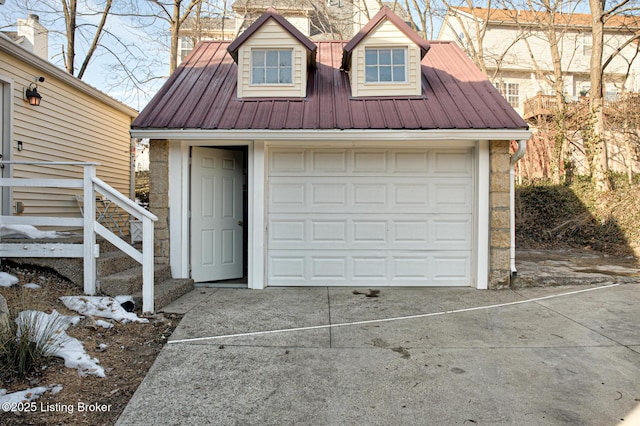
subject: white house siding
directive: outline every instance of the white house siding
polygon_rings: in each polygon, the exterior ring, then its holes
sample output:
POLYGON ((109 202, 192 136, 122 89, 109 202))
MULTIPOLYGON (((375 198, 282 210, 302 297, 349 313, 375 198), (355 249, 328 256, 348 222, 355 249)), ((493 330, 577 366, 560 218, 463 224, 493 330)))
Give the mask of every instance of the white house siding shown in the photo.
POLYGON ((306 97, 306 78, 307 72, 306 49, 278 24, 271 20, 263 25, 258 31, 239 48, 238 61, 238 97, 306 97), (251 49, 268 49, 276 47, 280 49, 293 48, 293 85, 251 85, 251 49))
POLYGON ((421 79, 420 52, 419 48, 391 23, 386 20, 376 28, 360 43, 355 48, 352 54, 352 61, 350 77, 353 97, 366 96, 417 96, 421 94, 421 79), (407 48, 407 83, 365 83, 365 51, 366 47, 382 47, 389 48, 402 47, 407 48))
MULTIPOLYGON (((495 24, 490 24, 483 41, 484 57, 490 79, 522 83, 522 73, 533 74, 536 70, 526 43, 535 56, 536 66, 546 74, 554 73, 550 49, 546 34, 542 31, 536 31, 524 25, 521 30, 515 25, 504 24, 499 26, 495 24), (525 31, 531 32, 523 39, 513 43, 525 31)), ((566 29, 560 26, 557 36, 560 42, 561 65, 568 81, 564 88, 569 96, 578 96, 581 90, 588 87, 590 63, 590 53, 584 50, 584 34, 590 34, 590 27, 566 29)), ((640 62, 636 58, 631 69, 632 75, 627 82, 625 78, 628 68, 628 63, 634 58, 636 45, 632 43, 622 50, 620 54, 611 61, 606 70, 605 78, 611 90, 621 91, 626 83, 626 90, 636 90, 636 77, 640 68, 640 62)), ((465 13, 458 13, 456 17, 448 16, 441 29, 438 40, 455 40, 465 51, 470 52, 470 43, 477 49, 478 41, 473 17, 465 13), (464 35, 463 26, 468 29, 464 35)), ((610 29, 605 32, 605 41, 604 58, 606 58, 622 45, 631 35, 630 30, 617 32, 610 29)), ((535 95, 540 88, 544 94, 552 94, 551 89, 545 82, 538 80, 537 84, 520 84, 521 104, 515 109, 522 114, 522 101, 535 95)), ((528 80, 535 81, 535 76, 530 76, 528 80)))
MULTIPOLYGON (((45 62, 37 60, 24 61, 8 51, 0 49, 0 79, 13 83, 13 105, 10 159, 14 161, 35 161, 40 162, 63 161, 98 162, 97 176, 128 197, 131 189, 131 154, 129 129, 136 112, 125 106, 116 107, 86 93, 96 91, 87 86, 82 90, 58 77, 60 70, 47 63, 41 67, 35 65, 45 62), (23 99, 25 89, 39 76, 45 77, 45 82, 38 82, 38 91, 42 96, 41 106, 32 107, 23 99), (22 152, 17 149, 18 141, 22 142, 22 152)), ((24 214, 55 216, 78 216, 80 212, 75 197, 77 191, 54 188, 42 189, 22 189, 16 188, 13 193, 12 211, 17 200, 24 204, 24 214)), ((82 178, 82 167, 54 166, 44 168, 26 165, 13 165, 12 177, 45 177, 82 178)))

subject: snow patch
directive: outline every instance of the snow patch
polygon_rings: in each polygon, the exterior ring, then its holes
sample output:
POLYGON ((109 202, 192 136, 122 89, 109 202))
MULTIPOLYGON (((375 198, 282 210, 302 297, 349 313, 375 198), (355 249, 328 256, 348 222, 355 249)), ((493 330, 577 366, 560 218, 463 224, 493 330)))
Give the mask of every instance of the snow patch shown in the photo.
POLYGON ((114 299, 110 297, 92 296, 64 296, 59 298, 67 308, 79 312, 80 314, 113 319, 122 323, 131 322, 148 323, 148 319, 144 318, 139 318, 134 312, 128 312, 114 299))
POLYGON ((19 279, 16 277, 5 272, 0 272, 0 287, 10 287, 18 283, 19 279))
POLYGON ((28 389, 7 394, 7 389, 0 389, 0 411, 4 412, 15 411, 19 411, 17 404, 30 402, 38 398, 47 391, 49 387, 42 386, 28 389))
POLYGON ((114 326, 112 323, 102 320, 99 319, 95 321, 95 323, 96 325, 104 328, 107 329, 113 328, 114 326))
POLYGON ((94 375, 100 377, 105 377, 104 369, 98 365, 99 361, 95 358, 91 358, 85 351, 82 342, 74 338, 67 335, 66 331, 71 324, 77 324, 81 317, 64 316, 54 310, 50 315, 40 311, 21 311, 15 321, 18 325, 18 331, 21 324, 31 325, 36 323, 35 330, 31 330, 34 335, 31 340, 42 339, 45 332, 51 335, 49 341, 50 345, 46 353, 49 356, 55 356, 65 359, 65 367, 78 369, 79 376, 94 375), (48 332, 53 329, 53 333, 48 332))
POLYGON ((40 285, 33 283, 27 283, 23 285, 23 288, 32 289, 40 289, 41 287, 40 285))
POLYGON ((7 238, 24 238, 37 239, 56 238, 62 235, 54 231, 41 231, 33 226, 29 225, 0 225, 0 237, 7 238))

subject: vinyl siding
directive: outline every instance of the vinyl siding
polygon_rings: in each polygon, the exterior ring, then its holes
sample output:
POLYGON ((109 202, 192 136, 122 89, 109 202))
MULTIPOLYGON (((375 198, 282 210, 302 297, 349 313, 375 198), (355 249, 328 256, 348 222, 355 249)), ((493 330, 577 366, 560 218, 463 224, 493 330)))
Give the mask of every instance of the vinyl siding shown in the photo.
POLYGON ((366 37, 354 50, 352 56, 352 64, 350 76, 353 97, 380 96, 421 96, 421 78, 420 52, 419 48, 391 23, 385 20, 366 37), (381 48, 407 47, 407 83, 365 83, 365 51, 366 47, 381 48))
POLYGON ((240 47, 238 58, 238 98, 257 97, 306 97, 307 69, 306 50, 298 41, 293 38, 281 27, 276 23, 272 21, 266 23, 248 40, 240 47), (293 85, 251 85, 251 50, 253 49, 293 49, 293 85))
MULTIPOLYGON (((0 51, 0 79, 10 80, 13 84, 13 112, 10 159, 14 161, 71 161, 100 163, 97 169, 97 176, 128 197, 131 189, 130 166, 130 139, 129 130, 133 115, 113 107, 56 77, 55 73, 49 73, 23 61, 4 51, 0 51), (38 91, 42 96, 41 106, 35 107, 29 106, 23 99, 24 90, 38 76, 45 76, 45 81, 38 84, 38 91), (22 151, 17 150, 17 141, 24 143, 22 151)), ((24 205, 24 214, 55 216, 79 216, 80 212, 75 198, 76 190, 53 188, 36 188, 26 189, 16 188, 13 192, 12 212, 15 212, 15 201, 21 201, 24 205)), ((82 178, 83 167, 12 165, 12 176, 18 178, 37 177, 82 178)))

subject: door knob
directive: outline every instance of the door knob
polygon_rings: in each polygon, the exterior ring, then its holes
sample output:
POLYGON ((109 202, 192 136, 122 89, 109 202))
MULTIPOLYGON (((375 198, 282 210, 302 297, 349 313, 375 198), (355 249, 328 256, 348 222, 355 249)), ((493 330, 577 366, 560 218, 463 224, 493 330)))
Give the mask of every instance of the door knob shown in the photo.
POLYGON ((243 226, 243 221, 238 221, 238 225, 241 226, 243 226))

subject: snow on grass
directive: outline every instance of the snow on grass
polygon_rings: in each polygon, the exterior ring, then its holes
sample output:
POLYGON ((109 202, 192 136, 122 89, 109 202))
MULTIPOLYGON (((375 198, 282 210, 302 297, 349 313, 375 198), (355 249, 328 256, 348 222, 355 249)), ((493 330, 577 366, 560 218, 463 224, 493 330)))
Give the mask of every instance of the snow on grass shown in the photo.
POLYGON ((0 272, 0 287, 10 287, 16 284, 19 280, 18 278, 5 272, 0 272))
POLYGON ((148 323, 148 319, 144 318, 139 318, 134 312, 128 312, 114 299, 110 297, 92 296, 64 296, 59 298, 66 307, 83 315, 88 315, 98 317, 114 319, 123 323, 130 322, 148 323))
POLYGON ((99 361, 95 358, 91 358, 85 351, 82 342, 74 338, 67 335, 66 331, 71 324, 76 324, 81 318, 76 316, 64 316, 54 310, 50 315, 40 311, 21 311, 15 320, 20 331, 20 324, 26 324, 26 328, 33 327, 36 329, 31 330, 29 339, 33 341, 44 338, 42 336, 50 335, 46 351, 46 355, 59 357, 64 359, 66 368, 77 368, 79 376, 94 375, 100 377, 105 377, 104 369, 98 365, 99 361), (52 334, 49 330, 54 329, 52 334), (30 326, 30 324, 35 324, 35 326, 30 326))

